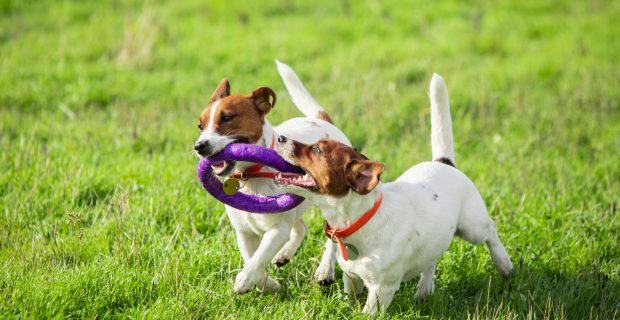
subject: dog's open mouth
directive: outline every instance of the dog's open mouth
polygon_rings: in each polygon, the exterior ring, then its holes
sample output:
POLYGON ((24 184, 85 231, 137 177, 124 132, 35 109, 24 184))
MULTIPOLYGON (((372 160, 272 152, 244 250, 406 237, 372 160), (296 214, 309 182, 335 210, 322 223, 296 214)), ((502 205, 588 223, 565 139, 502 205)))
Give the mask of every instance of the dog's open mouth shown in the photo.
POLYGON ((291 173, 287 173, 280 172, 273 178, 278 183, 284 185, 290 185, 299 187, 307 189, 315 189, 318 185, 315 179, 311 175, 307 173, 303 174, 291 173))
POLYGON ((225 175, 234 168, 235 162, 236 161, 221 161, 211 164, 211 168, 212 168, 214 173, 219 176, 225 175))
MULTIPOLYGON (((219 176, 223 176, 229 174, 231 170, 235 168, 236 161, 230 160, 224 160, 226 161, 221 161, 211 164, 211 168, 212 168, 214 173, 219 176)), ((248 144, 250 140, 246 137, 240 137, 236 139, 231 143, 235 143, 248 144)))

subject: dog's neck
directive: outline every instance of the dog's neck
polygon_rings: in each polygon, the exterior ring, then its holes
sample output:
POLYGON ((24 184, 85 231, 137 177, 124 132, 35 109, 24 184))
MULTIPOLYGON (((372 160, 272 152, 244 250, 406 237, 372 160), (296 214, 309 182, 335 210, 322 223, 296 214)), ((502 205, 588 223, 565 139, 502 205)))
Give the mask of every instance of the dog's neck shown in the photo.
POLYGON ((342 228, 347 227, 356 221, 365 213, 372 208, 379 197, 382 187, 380 183, 379 185, 369 193, 365 195, 361 195, 352 191, 343 197, 323 196, 312 199, 321 209, 323 217, 333 228, 342 228))

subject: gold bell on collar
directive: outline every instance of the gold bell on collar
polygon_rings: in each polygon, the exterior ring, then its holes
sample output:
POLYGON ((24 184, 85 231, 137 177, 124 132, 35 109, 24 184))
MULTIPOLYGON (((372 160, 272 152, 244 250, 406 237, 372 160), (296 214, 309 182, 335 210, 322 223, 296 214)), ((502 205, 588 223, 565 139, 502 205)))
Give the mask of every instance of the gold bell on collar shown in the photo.
POLYGON ((222 185, 222 189, 225 194, 229 195, 233 195, 239 191, 240 187, 240 183, 238 179, 231 177, 227 178, 226 178, 222 185))

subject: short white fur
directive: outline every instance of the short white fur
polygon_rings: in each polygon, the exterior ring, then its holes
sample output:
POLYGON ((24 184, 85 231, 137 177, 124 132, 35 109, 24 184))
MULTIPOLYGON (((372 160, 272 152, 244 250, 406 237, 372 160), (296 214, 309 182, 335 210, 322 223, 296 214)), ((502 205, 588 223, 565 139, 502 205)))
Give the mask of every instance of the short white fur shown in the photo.
MULTIPOLYGON (((434 274, 437 261, 448 248, 454 235, 474 244, 486 243, 496 268, 502 276, 508 276, 513 267, 509 257, 498 237, 493 221, 489 218, 483 199, 471 180, 456 168, 434 161, 420 163, 409 169, 394 182, 377 185, 370 193, 363 195, 350 191, 344 198, 319 194, 305 189, 294 187, 288 190, 306 197, 321 208, 323 216, 330 225, 336 228, 347 227, 373 206, 381 192, 384 196, 382 204, 377 212, 367 224, 343 241, 356 247, 359 252, 358 258, 345 261, 340 253, 337 260, 343 271, 344 291, 349 294, 360 294, 364 286, 369 290, 363 312, 372 314, 387 308, 401 283, 420 275, 415 298, 421 298, 430 295, 434 289, 434 274)), ((454 160, 452 133, 447 131, 451 126, 447 90, 441 76, 434 75, 430 87, 431 111, 433 138, 433 158, 446 158, 454 160)), ((278 150, 284 158, 294 163, 290 153, 294 147, 291 140, 278 144, 278 150)))
MULTIPOLYGON (((238 246, 244 261, 244 267, 235 279, 234 288, 235 293, 244 293, 254 289, 270 292, 280 290, 280 284, 266 274, 270 263, 281 265, 288 262, 300 246, 307 231, 307 227, 303 220, 303 215, 314 204, 305 200, 301 205, 288 211, 277 214, 257 214, 236 209, 225 204, 226 212, 235 231, 238 246)), ((293 118, 275 127, 265 120, 262 137, 258 142, 263 145, 271 144, 272 137, 277 140, 280 134, 308 143, 315 142, 323 138, 330 137, 350 146, 350 142, 344 133, 330 123, 317 118, 318 104, 314 101, 292 69, 281 62, 277 62, 278 70, 296 105, 306 117, 293 118)), ((208 140, 216 152, 235 141, 230 137, 216 133, 213 129, 214 115, 220 101, 211 106, 209 127, 199 136, 199 141, 208 140)), ((281 194, 280 190, 271 179, 251 179, 246 181, 240 192, 267 196, 281 194)), ((318 281, 326 283, 332 282, 334 277, 335 249, 330 241, 327 248, 324 260, 317 271, 318 281)), ((251 164, 242 162, 237 164, 237 169, 243 169, 251 164)), ((265 166, 262 171, 273 170, 265 166)))
POLYGON ((217 100, 212 106, 210 111, 210 115, 209 122, 207 128, 207 130, 213 130, 215 119, 215 115, 218 109, 221 102, 221 100, 217 100))

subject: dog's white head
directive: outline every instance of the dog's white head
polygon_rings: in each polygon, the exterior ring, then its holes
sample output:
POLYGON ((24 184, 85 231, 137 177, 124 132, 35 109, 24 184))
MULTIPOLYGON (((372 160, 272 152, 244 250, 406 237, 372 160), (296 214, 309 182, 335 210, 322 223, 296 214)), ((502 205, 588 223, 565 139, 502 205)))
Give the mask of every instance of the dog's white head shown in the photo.
POLYGON ((280 173, 275 179, 280 185, 290 189, 290 191, 315 201, 319 198, 326 195, 332 198, 340 198, 348 195, 352 192, 362 195, 368 194, 378 185, 381 174, 384 170, 384 164, 370 160, 350 147, 334 140, 323 139, 313 144, 307 145, 281 136, 278 140, 277 151, 287 161, 302 168, 306 174, 300 174, 280 173))
MULTIPOLYGON (((230 143, 246 143, 257 144, 263 135, 263 126, 265 122, 265 115, 274 107, 276 100, 276 94, 269 87, 260 87, 254 90, 248 95, 230 94, 230 85, 227 79, 223 79, 212 94, 211 99, 200 115, 198 125, 200 135, 194 146, 194 150, 199 157, 207 157, 219 152, 230 143)), ((223 176, 233 172, 237 164, 233 161, 226 161, 213 165, 214 172, 219 176, 223 176)))

